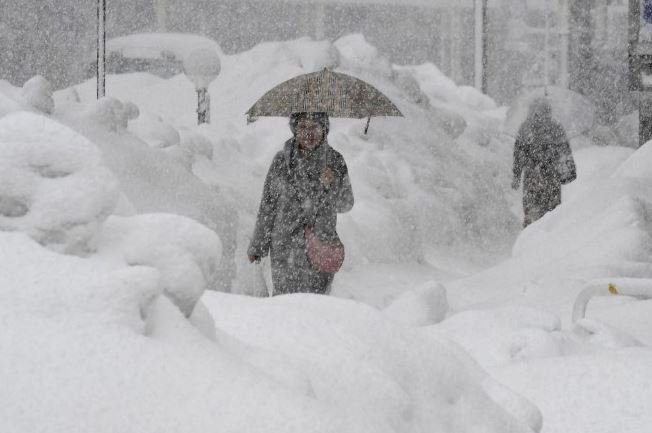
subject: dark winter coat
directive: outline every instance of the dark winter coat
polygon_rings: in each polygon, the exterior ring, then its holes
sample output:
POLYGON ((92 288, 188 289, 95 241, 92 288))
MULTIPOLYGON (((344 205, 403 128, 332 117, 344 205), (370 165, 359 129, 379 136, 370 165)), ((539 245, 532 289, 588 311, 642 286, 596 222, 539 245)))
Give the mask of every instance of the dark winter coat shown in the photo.
POLYGON ((563 127, 551 117, 549 106, 535 107, 520 128, 515 142, 513 170, 514 179, 519 179, 523 173, 523 190, 524 226, 536 221, 561 203, 561 185, 576 179, 575 167, 569 142, 563 127))
POLYGON ((341 154, 333 149, 325 142, 313 151, 303 151, 298 149, 293 138, 285 143, 284 149, 276 154, 269 169, 265 182, 253 237, 248 250, 248 255, 262 257, 270 253, 274 294, 302 292, 321 293, 329 293, 333 275, 316 272, 308 262, 305 249, 304 224, 312 227, 317 237, 322 240, 332 240, 337 238, 336 225, 338 213, 347 212, 352 208, 354 200, 346 164, 341 154), (320 180, 321 172, 324 167, 330 168, 334 179, 328 187, 324 186, 320 180))

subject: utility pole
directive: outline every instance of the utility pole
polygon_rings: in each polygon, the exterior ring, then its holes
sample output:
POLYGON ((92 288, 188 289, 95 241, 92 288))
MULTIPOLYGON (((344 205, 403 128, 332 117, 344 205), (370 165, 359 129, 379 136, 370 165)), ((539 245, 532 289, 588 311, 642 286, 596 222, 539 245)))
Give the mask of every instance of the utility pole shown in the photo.
POLYGON ((569 45, 570 41, 569 22, 569 7, 568 0, 559 0, 559 20, 558 25, 559 31, 560 51, 559 70, 558 85, 564 88, 569 88, 569 45))
POLYGON ((462 28, 459 7, 448 7, 448 12, 450 16, 450 78, 456 82, 460 82, 462 78, 461 53, 461 38, 462 28))
POLYGON ((168 9, 167 0, 155 0, 156 13, 157 21, 157 27, 159 32, 167 32, 167 11, 168 9))
POLYGON ((322 1, 318 1, 315 6, 315 18, 314 27, 315 31, 314 35, 316 40, 323 40, 325 37, 325 5, 322 1))
POLYGON ((590 95, 594 90, 592 80, 593 72, 595 65, 594 55, 592 46, 593 34, 592 10, 594 5, 594 0, 570 0, 569 5, 569 13, 572 25, 572 59, 570 74, 570 88, 586 96, 590 95))
POLYGON ((487 93, 487 75, 486 71, 487 65, 487 6, 488 0, 475 0, 474 5, 474 20, 475 26, 474 30, 475 48, 475 57, 474 62, 475 66, 474 73, 474 80, 475 88, 485 94, 487 93))
POLYGON ((550 29, 549 17, 550 13, 549 4, 546 0, 544 8, 544 23, 545 27, 544 40, 544 75, 543 79, 544 85, 546 89, 550 84, 549 80, 550 74, 550 45, 549 41, 550 29))
POLYGON ((106 50, 106 28, 105 24, 106 20, 106 0, 98 0, 97 5, 97 52, 96 59, 97 63, 96 67, 97 87, 97 100, 105 96, 105 82, 106 50))

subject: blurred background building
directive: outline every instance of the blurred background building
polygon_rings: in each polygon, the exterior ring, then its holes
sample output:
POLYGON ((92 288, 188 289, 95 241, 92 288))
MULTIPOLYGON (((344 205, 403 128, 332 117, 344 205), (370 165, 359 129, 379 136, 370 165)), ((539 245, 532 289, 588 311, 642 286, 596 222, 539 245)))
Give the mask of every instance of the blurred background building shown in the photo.
MULTIPOLYGON (((107 0, 107 38, 136 32, 157 31, 197 33, 215 39, 227 54, 246 50, 263 41, 293 39, 305 36, 333 40, 350 33, 360 33, 394 64, 434 63, 457 83, 473 85, 474 79, 474 0, 107 0)), ((508 103, 522 88, 549 85, 567 86, 588 96, 597 103, 599 122, 609 123, 633 109, 626 79, 628 0, 488 0, 487 55, 488 93, 500 103, 508 103)), ((95 52, 96 2, 85 0, 4 0, 0 5, 0 77, 18 85, 37 73, 43 75, 57 87, 63 87, 85 79, 95 52)))

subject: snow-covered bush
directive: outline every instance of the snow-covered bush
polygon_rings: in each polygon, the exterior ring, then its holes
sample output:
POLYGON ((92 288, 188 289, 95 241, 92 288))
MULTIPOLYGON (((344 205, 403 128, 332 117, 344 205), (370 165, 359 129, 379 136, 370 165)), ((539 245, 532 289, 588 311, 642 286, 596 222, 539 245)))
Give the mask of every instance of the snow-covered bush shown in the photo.
POLYGON ((180 143, 180 133, 160 116, 154 115, 147 113, 143 113, 136 119, 130 121, 128 127, 129 131, 144 141, 150 146, 154 148, 164 149, 173 146, 178 146, 180 143))
MULTIPOLYGON (((574 186, 572 198, 523 232, 514 246, 513 255, 517 257, 545 257, 565 260, 567 265, 573 264, 587 268, 630 261, 646 262, 651 259, 649 245, 651 233, 647 229, 649 215, 652 210, 652 193, 647 186, 649 179, 649 166, 652 162, 651 147, 650 142, 635 152, 612 173, 604 169, 595 171, 592 182, 574 186), (568 253, 571 244, 573 254, 568 253)), ((612 163, 619 160, 623 150, 627 155, 631 150, 623 148, 604 148, 605 153, 612 163)), ((597 150, 590 149, 595 160, 597 150)), ((584 177, 579 172, 579 182, 584 177)))
POLYGON ((118 184, 112 173, 101 165, 101 155, 91 143, 77 133, 48 118, 30 113, 19 113, 6 116, 0 120, 0 228, 5 231, 23 231, 41 244, 55 250, 75 254, 81 254, 92 249, 91 242, 103 222, 114 209, 118 198, 118 184))
POLYGON ((122 206, 122 215, 129 215, 129 209, 141 213, 169 213, 190 218, 204 225, 215 232, 220 238, 222 255, 219 261, 218 277, 211 281, 211 289, 229 291, 235 274, 234 255, 236 246, 235 241, 238 223, 234 205, 230 198, 201 182, 189 169, 193 154, 178 146, 171 146, 172 149, 183 149, 189 163, 185 167, 161 150, 151 148, 127 130, 120 129, 112 131, 103 118, 98 118, 91 109, 66 116, 65 122, 83 133, 101 150, 103 162, 113 173, 119 181, 128 205, 122 206))
MULTIPOLYGON (((200 126, 196 132, 189 128, 183 128, 179 129, 180 139, 180 146, 190 151, 194 155, 200 155, 209 160, 213 158, 213 145, 210 140, 203 135, 201 130, 202 126, 200 126)), ((206 133, 211 133, 207 129, 206 133)))
POLYGON ((211 286, 222 252, 219 238, 214 232, 190 219, 170 214, 144 214, 125 218, 115 216, 108 219, 104 225, 98 240, 98 250, 100 254, 109 254, 123 260, 127 266, 149 266, 158 270, 163 291, 186 316, 190 316, 201 295, 211 286))
POLYGON ((395 324, 381 312, 364 304, 330 297, 300 294, 261 300, 217 293, 212 293, 204 299, 219 329, 256 348, 279 353, 292 359, 292 372, 300 377, 307 377, 311 385, 311 392, 318 401, 326 402, 346 419, 356 418, 377 431, 410 432, 436 431, 455 432, 536 432, 532 426, 540 425, 540 415, 537 409, 521 397, 506 389, 494 400, 487 390, 499 387, 459 347, 440 337, 431 328, 411 328, 395 324), (496 403, 510 401, 512 406, 520 409, 509 414, 496 403))
POLYGON ((87 108, 86 115, 94 119, 112 131, 116 131, 119 129, 126 129, 130 120, 138 118, 140 114, 138 107, 134 104, 130 102, 123 102, 113 97, 106 96, 93 103, 87 108))
POLYGON ((448 309, 448 305, 445 287, 439 283, 435 282, 430 282, 404 293, 392 301, 393 302, 382 311, 389 317, 398 323, 408 326, 423 326, 435 324, 441 322, 446 316, 448 309))
POLYGON ((204 290, 212 286, 222 253, 220 241, 215 232, 187 218, 164 214, 109 217, 117 205, 120 192, 117 180, 103 164, 102 157, 95 145, 74 131, 48 118, 30 113, 17 113, 0 118, 0 230, 23 232, 45 247, 60 252, 88 256, 96 252, 101 255, 109 254, 120 260, 123 266, 150 266, 158 271, 162 291, 189 317, 204 290))
POLYGON ((24 99, 29 105, 37 110, 50 115, 54 110, 54 103, 51 84, 46 79, 39 75, 35 76, 24 83, 21 94, 24 99))
POLYGON ((368 43, 362 34, 352 34, 340 38, 333 44, 339 53, 340 65, 342 69, 351 71, 356 75, 361 73, 366 74, 370 73, 376 76, 386 79, 390 79, 393 73, 391 64, 387 58, 379 54, 376 47, 368 43))

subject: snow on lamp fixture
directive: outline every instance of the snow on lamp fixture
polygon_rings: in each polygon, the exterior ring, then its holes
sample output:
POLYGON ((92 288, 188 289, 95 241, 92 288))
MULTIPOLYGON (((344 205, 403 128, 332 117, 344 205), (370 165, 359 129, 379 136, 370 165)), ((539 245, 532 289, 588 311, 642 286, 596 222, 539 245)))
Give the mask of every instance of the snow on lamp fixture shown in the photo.
POLYGON ((184 58, 183 65, 185 74, 194 85, 198 95, 198 106, 197 110, 198 116, 198 124, 206 123, 210 123, 210 96, 208 92, 208 85, 219 75, 221 68, 220 59, 215 51, 204 48, 193 50, 189 55, 184 58))

